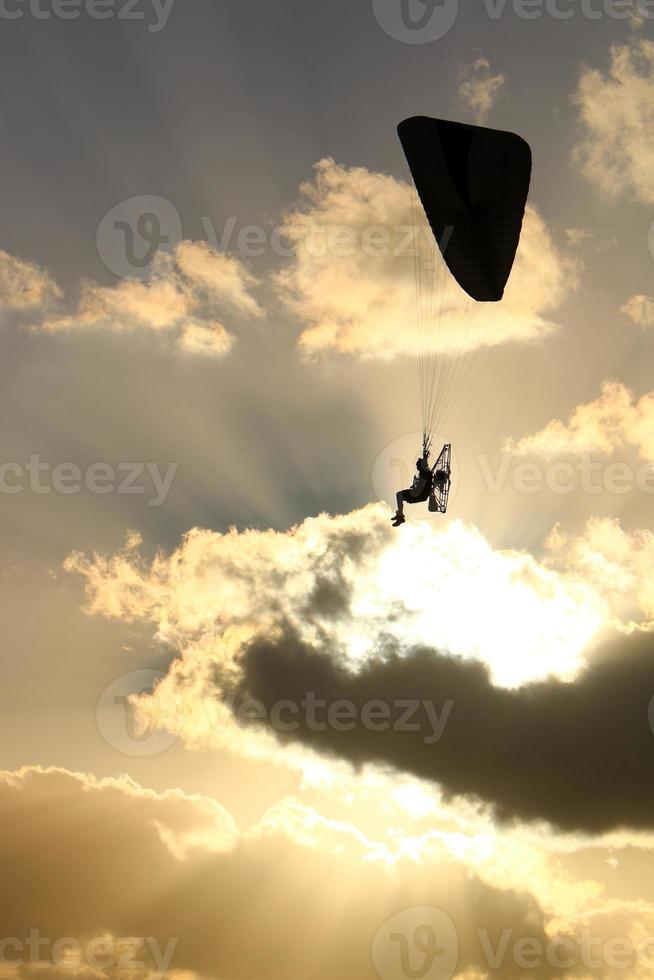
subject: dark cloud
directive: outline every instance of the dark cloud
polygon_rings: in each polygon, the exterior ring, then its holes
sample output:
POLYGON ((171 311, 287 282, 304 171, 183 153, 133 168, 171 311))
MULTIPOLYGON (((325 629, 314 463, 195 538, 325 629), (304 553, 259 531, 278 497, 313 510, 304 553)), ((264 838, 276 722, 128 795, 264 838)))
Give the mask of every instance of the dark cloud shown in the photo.
POLYGON ((336 619, 345 615, 349 612, 349 590, 343 581, 335 581, 317 574, 315 584, 307 600, 306 607, 307 616, 313 617, 317 616, 329 619, 336 619))
POLYGON ((327 708, 315 709, 310 717, 305 706, 291 717, 286 709, 281 719, 298 724, 295 731, 276 731, 279 739, 297 739, 319 751, 330 753, 357 765, 369 762, 385 764, 440 784, 446 794, 471 797, 491 805, 499 819, 544 820, 564 829, 598 832, 618 827, 647 828, 654 827, 654 737, 648 723, 648 704, 654 692, 654 638, 645 633, 621 638, 597 652, 587 669, 573 684, 552 679, 513 691, 492 686, 485 666, 418 648, 403 656, 390 645, 356 673, 344 666, 342 658, 303 643, 290 629, 277 639, 259 638, 245 651, 236 704, 249 697, 264 703, 268 725, 273 704, 289 700, 300 706, 309 691, 328 706, 343 699, 355 703, 358 722, 345 732, 342 725, 319 725, 327 716, 327 708), (420 730, 398 730, 401 701, 431 701, 436 718, 447 719, 440 738, 435 740, 433 724, 422 707, 411 720, 420 730), (389 706, 388 730, 382 732, 360 722, 363 704, 380 700, 389 706))

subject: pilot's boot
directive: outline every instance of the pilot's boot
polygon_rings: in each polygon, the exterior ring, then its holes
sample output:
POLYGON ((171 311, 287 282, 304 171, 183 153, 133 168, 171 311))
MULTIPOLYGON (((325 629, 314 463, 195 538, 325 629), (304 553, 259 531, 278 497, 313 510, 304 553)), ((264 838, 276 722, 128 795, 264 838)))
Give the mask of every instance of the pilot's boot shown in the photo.
POLYGON ((406 519, 404 515, 397 512, 393 518, 392 523, 392 527, 398 527, 402 524, 406 522, 406 519))
POLYGON ((428 508, 429 512, 438 512, 438 504, 436 500, 435 495, 432 493, 429 498, 429 503, 428 508))

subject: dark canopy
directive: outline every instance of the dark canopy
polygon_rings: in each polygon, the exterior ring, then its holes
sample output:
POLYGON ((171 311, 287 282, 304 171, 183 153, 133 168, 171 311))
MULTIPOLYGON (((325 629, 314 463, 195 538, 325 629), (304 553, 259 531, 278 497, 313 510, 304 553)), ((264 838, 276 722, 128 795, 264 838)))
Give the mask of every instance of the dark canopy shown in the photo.
POLYGON ((420 116, 416 116, 399 123, 398 132, 418 193, 434 235, 452 275, 466 292, 476 301, 499 301, 502 297, 514 260, 519 241, 530 182, 532 158, 529 145, 520 137, 511 133, 420 116))

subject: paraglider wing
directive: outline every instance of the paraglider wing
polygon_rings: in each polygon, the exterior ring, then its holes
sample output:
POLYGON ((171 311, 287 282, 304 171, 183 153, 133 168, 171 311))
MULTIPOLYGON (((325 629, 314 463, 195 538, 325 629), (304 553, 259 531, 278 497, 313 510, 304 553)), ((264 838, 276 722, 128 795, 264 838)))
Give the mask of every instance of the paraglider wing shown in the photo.
POLYGON ((532 157, 529 145, 520 137, 511 133, 421 116, 416 116, 399 123, 398 132, 417 191, 432 230, 448 268, 461 287, 476 301, 497 302, 501 299, 512 268, 520 236, 531 176, 532 157))

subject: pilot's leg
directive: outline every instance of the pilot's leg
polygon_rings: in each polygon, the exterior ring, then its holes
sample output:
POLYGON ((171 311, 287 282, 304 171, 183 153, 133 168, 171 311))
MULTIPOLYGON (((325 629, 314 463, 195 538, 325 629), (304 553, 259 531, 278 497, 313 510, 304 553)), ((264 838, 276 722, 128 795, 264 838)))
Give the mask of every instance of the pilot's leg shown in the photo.
POLYGON ((406 491, 399 491, 396 495, 397 507, 397 511, 393 518, 392 522, 394 527, 398 527, 405 522, 404 512, 403 514, 405 496, 406 491))

